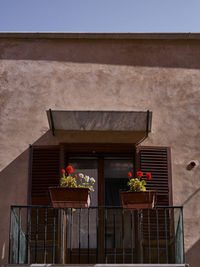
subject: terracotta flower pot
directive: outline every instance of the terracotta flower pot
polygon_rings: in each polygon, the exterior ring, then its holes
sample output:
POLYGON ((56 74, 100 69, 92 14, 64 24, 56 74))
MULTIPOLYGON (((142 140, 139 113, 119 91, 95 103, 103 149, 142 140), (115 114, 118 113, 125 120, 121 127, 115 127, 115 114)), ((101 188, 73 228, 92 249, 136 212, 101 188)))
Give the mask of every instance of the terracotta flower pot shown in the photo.
POLYGON ((50 199, 51 197, 52 206, 55 208, 88 208, 90 205, 90 199, 89 188, 78 188, 50 187, 49 189, 50 199))
POLYGON ((155 206, 156 191, 151 191, 137 192, 133 192, 127 191, 129 192, 120 192, 121 201, 124 209, 151 209, 155 206))

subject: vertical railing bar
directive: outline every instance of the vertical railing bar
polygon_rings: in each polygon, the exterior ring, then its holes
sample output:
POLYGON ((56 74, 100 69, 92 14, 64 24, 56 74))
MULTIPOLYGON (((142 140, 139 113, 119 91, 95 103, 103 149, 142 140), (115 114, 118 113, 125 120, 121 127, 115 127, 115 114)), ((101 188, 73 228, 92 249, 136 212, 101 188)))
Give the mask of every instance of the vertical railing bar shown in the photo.
POLYGON ((134 225, 135 231, 135 238, 134 242, 135 241, 134 245, 135 249, 135 254, 134 259, 136 263, 139 263, 139 218, 138 220, 139 216, 139 211, 137 210, 134 211, 135 216, 134 221, 135 227, 134 225))
POLYGON ((149 262, 147 263, 151 263, 151 248, 150 241, 151 243, 150 229, 151 229, 150 224, 150 215, 149 217, 150 213, 150 211, 148 208, 148 250, 149 262))
POLYGON ((97 241, 96 246, 96 263, 98 263, 98 248, 99 250, 98 245, 99 241, 98 238, 99 232, 98 234, 99 229, 98 231, 99 225, 98 227, 99 217, 99 211, 100 210, 96 209, 96 243, 97 241))
POLYGON ((137 211, 133 210, 133 246, 134 244, 133 249, 133 253, 134 251, 133 256, 133 260, 134 262, 132 263, 136 263, 137 262, 137 258, 136 251, 137 253, 136 246, 137 234, 136 232, 137 228, 136 230, 137 226, 137 221, 135 221, 135 219, 137 216, 137 211))
POLYGON ((88 232, 87 230, 88 234, 88 252, 87 250, 88 263, 88 265, 90 261, 89 256, 90 256, 89 249, 90 244, 89 241, 90 241, 89 238, 90 231, 89 230, 90 222, 89 218, 90 214, 90 208, 88 208, 88 232))
POLYGON ((157 236, 156 234, 157 238, 157 252, 158 256, 157 254, 158 258, 158 264, 160 260, 160 257, 159 252, 160 254, 159 249, 159 231, 158 216, 158 209, 156 209, 156 222, 157 236))
POLYGON ((104 233, 105 236, 104 241, 104 263, 107 263, 107 210, 108 209, 104 208, 104 230, 105 228, 104 233))
POLYGON ((81 246, 81 235, 80 237, 81 233, 81 228, 80 230, 81 226, 81 218, 82 208, 80 208, 79 211, 79 235, 78 233, 79 237, 79 242, 78 240, 79 244, 79 257, 78 255, 79 259, 79 263, 80 265, 80 260, 81 246))
POLYGON ((140 226, 140 263, 143 263, 143 244, 142 246, 143 238, 143 211, 141 208, 139 212, 140 226))
POLYGON ((13 248, 13 244, 12 240, 13 234, 13 229, 12 224, 13 218, 12 220, 13 216, 13 209, 15 208, 11 207, 10 212, 10 218, 9 233, 9 251, 8 260, 9 264, 13 264, 14 262, 12 260, 12 255, 11 251, 13 248))
POLYGON ((26 262, 28 265, 28 254, 29 242, 30 228, 30 207, 27 207, 27 220, 26 235, 26 262))
POLYGON ((19 211, 18 218, 19 218, 18 221, 18 243, 17 258, 17 262, 19 265, 19 261, 20 247, 20 235, 21 221, 21 207, 19 207, 18 210, 19 211))
POLYGON ((114 234, 114 262, 116 265, 116 252, 117 254, 116 249, 116 222, 115 213, 113 214, 114 228, 113 226, 114 230, 113 228, 114 234))
POLYGON ((65 265, 66 264, 68 259, 68 234, 69 236, 68 229, 68 208, 65 208, 64 211, 64 224, 63 237, 64 235, 63 239, 64 237, 63 243, 64 249, 63 253, 64 251, 63 256, 64 254, 63 258, 64 257, 63 259, 65 265))
POLYGON ((72 219, 73 213, 72 214, 72 209, 71 207, 70 218, 70 265, 72 262, 72 236, 73 238, 72 233, 73 231, 72 226, 73 222, 72 221, 73 217, 72 219))
POLYGON ((185 263, 185 254, 184 239, 184 228, 183 213, 183 207, 180 208, 181 212, 181 219, 182 233, 182 239, 183 245, 182 243, 183 247, 183 262, 181 263, 185 263))
POLYGON ((38 237, 38 208, 36 208, 36 225, 35 240, 35 263, 37 263, 37 251, 38 237))
POLYGON ((173 235, 174 245, 174 261, 176 264, 176 241, 175 230, 176 232, 175 227, 175 223, 174 212, 174 208, 173 210, 173 233, 174 237, 173 235))
POLYGON ((57 209, 57 241, 56 239, 57 243, 57 247, 55 255, 56 257, 56 262, 59 263, 60 263, 60 257, 58 249, 59 247, 60 233, 60 221, 59 223, 61 213, 61 209, 57 209))
POLYGON ((130 213, 131 217, 131 262, 133 265, 133 210, 131 210, 131 215, 130 213))
POLYGON ((124 209, 122 209, 122 263, 124 263, 125 254, 124 249, 124 209))
POLYGON ((53 239, 52 254, 52 263, 55 264, 55 226, 56 220, 55 215, 56 211, 54 208, 53 213, 53 239))
MULTIPOLYGON (((32 218, 33 216, 32 215, 33 211, 32 213, 33 208, 31 206, 30 213, 30 226, 29 230, 30 228, 29 237, 31 241, 32 239, 32 218)), ((29 246, 29 263, 32 263, 32 258, 31 254, 30 245, 29 246)))
POLYGON ((104 224, 105 232, 105 236, 104 241, 105 239, 104 244, 104 262, 107 263, 107 210, 108 209, 104 208, 104 224))
POLYGON ((69 254, 70 258, 70 262, 71 264, 72 256, 72 251, 73 243, 72 236, 73 236, 71 231, 73 231, 72 224, 73 226, 73 209, 71 208, 64 208, 63 211, 64 212, 63 225, 63 264, 66 264, 66 261, 68 264, 68 254, 69 254), (70 247, 70 255, 68 251, 68 249, 68 243, 70 247), (70 216, 70 221, 69 219, 70 216), (70 240, 69 238, 70 235, 70 240), (65 246, 66 244, 66 247, 64 247, 65 246), (65 232, 65 236, 64 234, 65 232))
POLYGON ((63 208, 59 211, 61 211, 61 264, 64 264, 64 259, 63 255, 64 251, 63 252, 64 248, 64 210, 63 208))
POLYGON ((164 209, 165 219, 165 236, 166 242, 165 240, 166 246, 166 262, 168 265, 168 243, 167 228, 167 222, 166 213, 166 209, 164 209))
MULTIPOLYGON (((169 228, 169 241, 171 244, 171 214, 172 208, 169 208, 168 213, 169 219, 168 226, 169 224, 168 230, 169 228)), ((172 263, 172 253, 171 246, 170 244, 169 258, 169 263, 172 263)))
POLYGON ((46 247, 47 233, 47 208, 44 208, 44 262, 46 265, 46 260, 47 254, 46 247))

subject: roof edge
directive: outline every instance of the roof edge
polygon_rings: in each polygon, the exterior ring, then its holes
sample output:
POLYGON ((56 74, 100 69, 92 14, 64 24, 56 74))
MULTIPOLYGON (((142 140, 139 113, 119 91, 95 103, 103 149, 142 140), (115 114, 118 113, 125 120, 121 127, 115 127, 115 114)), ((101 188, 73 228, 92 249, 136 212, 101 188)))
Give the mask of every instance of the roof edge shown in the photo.
POLYGON ((82 32, 78 33, 68 32, 0 32, 0 38, 18 38, 39 39, 200 39, 200 33, 189 33, 191 32, 185 33, 132 33, 94 33, 82 32))

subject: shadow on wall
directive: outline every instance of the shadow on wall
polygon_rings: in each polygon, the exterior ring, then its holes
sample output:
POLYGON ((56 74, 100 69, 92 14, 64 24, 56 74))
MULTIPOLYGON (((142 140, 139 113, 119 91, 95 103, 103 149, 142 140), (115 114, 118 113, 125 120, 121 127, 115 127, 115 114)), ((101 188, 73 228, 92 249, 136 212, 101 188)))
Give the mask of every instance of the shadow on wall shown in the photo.
MULTIPOLYGON (((29 174, 28 176, 29 168, 29 148, 28 148, 23 152, 15 159, 11 162, 1 171, 0 176, 0 213, 1 217, 0 222, 0 267, 4 264, 8 263, 9 238, 10 206, 13 205, 27 205, 29 196, 28 193, 28 187, 30 186, 29 181, 29 174)), ((47 131, 46 133, 36 140, 34 144, 37 144, 37 142, 44 143, 48 143, 52 137, 51 131, 47 131)))
POLYGON ((189 265, 191 267, 199 267, 200 265, 200 238, 186 253, 186 261, 189 265))
POLYGON ((160 40, 158 39, 150 40, 110 39, 11 39, 13 38, 8 39, 0 39, 0 59, 23 60, 33 60, 56 61, 60 61, 74 63, 112 64, 115 65, 141 66, 156 67, 162 67, 185 68, 200 69, 200 40, 160 40))
MULTIPOLYGON (((28 193, 28 187, 30 186, 29 181, 29 177, 28 173, 29 169, 29 148, 28 148, 23 152, 15 159, 11 162, 1 171, 0 176, 0 212, 1 216, 0 223, 0 267, 4 264, 8 263, 9 238, 9 233, 10 211, 10 205, 27 205, 29 196, 28 193)), ((48 143, 52 137, 51 131, 47 131, 47 132, 35 141, 34 144, 41 143, 48 143)))
POLYGON ((183 208, 196 194, 200 191, 200 186, 196 191, 191 194, 182 204, 183 208))
POLYGON ((1 171, 0 176, 0 212, 1 216, 0 223, 0 266, 8 262, 9 233, 10 209, 10 205, 27 205, 27 200, 28 174, 27 169, 28 171, 28 157, 29 153, 28 149, 22 153, 5 168, 1 171))

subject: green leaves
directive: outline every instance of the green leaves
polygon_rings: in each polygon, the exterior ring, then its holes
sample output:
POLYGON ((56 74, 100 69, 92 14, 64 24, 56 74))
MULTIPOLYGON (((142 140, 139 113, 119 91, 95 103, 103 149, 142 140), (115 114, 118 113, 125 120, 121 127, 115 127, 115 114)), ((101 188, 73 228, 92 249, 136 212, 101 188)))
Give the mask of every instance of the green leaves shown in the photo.
POLYGON ((134 179, 133 177, 128 183, 129 188, 130 186, 130 191, 139 192, 146 191, 146 186, 145 188, 146 182, 145 180, 140 180, 137 178, 134 179))
POLYGON ((67 187, 78 188, 76 187, 83 188, 88 188, 91 190, 89 191, 94 191, 94 187, 95 179, 93 177, 91 178, 88 176, 81 173, 79 174, 79 178, 81 178, 77 180, 77 175, 74 176, 74 177, 70 175, 66 176, 64 171, 63 173, 63 177, 60 178, 60 187, 67 187))
POLYGON ((63 176, 60 180, 60 186, 63 187, 77 187, 76 179, 74 177, 70 176, 65 176, 65 174, 63 174, 63 176))

